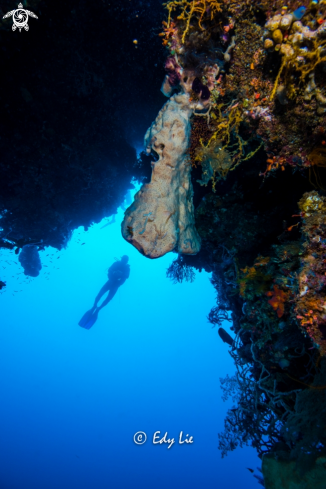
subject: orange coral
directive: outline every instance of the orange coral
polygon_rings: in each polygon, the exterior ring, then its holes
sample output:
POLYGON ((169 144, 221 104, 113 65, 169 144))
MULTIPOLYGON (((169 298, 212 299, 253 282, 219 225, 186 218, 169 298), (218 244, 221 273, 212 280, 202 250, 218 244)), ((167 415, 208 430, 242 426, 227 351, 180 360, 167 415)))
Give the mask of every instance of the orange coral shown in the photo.
POLYGON ((323 323, 324 317, 324 304, 323 300, 314 298, 316 297, 310 298, 305 295, 300 302, 299 307, 296 308, 296 313, 300 312, 296 317, 300 322, 302 328, 309 336, 318 347, 321 355, 324 356, 326 355, 326 341, 320 328, 319 322, 323 323), (305 310, 306 308, 306 312, 301 312, 305 310))
POLYGON ((165 37, 165 39, 163 41, 163 46, 167 46, 173 37, 177 35, 177 28, 175 22, 171 21, 169 26, 165 21, 162 22, 163 26, 164 32, 157 34, 161 37, 165 37))
POLYGON ((270 257, 263 257, 259 255, 256 260, 258 261, 253 265, 256 266, 266 266, 270 261, 270 257))
POLYGON ((271 297, 272 298, 268 300, 268 302, 273 308, 276 312, 278 317, 280 318, 283 316, 284 312, 284 304, 285 302, 288 298, 288 293, 284 292, 283 290, 279 289, 277 285, 273 286, 274 291, 269 291, 265 294, 269 297, 271 297))
MULTIPOLYGON (((253 265, 253 267, 247 267, 240 270, 244 273, 239 281, 240 291, 241 297, 256 295, 260 295, 264 293, 269 288, 272 277, 270 275, 263 273, 260 269, 256 269, 253 265)), ((260 258, 265 259, 262 257, 258 257, 260 258)))
POLYGON ((271 158, 267 159, 267 167, 265 172, 264 173, 260 173, 260 176, 264 176, 265 177, 269 172, 273 170, 277 170, 280 167, 283 172, 284 172, 286 163, 287 163, 286 158, 279 156, 278 157, 274 156, 271 160, 271 158))

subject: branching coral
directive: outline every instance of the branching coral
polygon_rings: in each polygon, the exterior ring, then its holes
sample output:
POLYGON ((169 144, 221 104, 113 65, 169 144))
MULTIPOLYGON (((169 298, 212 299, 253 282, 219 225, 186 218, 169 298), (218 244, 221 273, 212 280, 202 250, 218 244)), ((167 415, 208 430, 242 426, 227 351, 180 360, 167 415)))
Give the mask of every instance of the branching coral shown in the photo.
POLYGON ((217 307, 212 308, 207 318, 210 323, 214 325, 212 326, 215 327, 216 326, 221 327, 225 321, 231 322, 228 312, 222 305, 218 305, 217 307))
POLYGON ((184 258, 181 254, 177 259, 173 261, 166 271, 166 275, 174 284, 181 283, 184 281, 192 283, 195 279, 195 275, 194 271, 191 266, 190 266, 185 262, 184 258))
POLYGON ((195 160, 200 161, 202 168, 202 179, 197 181, 202 185, 207 185, 211 178, 213 181, 213 190, 215 190, 214 186, 216 181, 221 179, 225 179, 232 166, 232 159, 230 153, 223 146, 221 140, 217 140, 212 144, 204 145, 199 147, 196 152, 196 156, 195 160))
POLYGON ((184 31, 182 35, 182 43, 184 43, 187 34, 189 30, 191 21, 194 17, 197 19, 199 28, 204 31, 202 24, 206 17, 212 20, 216 14, 222 11, 222 3, 218 2, 215 0, 194 0, 190 1, 186 0, 174 0, 165 4, 164 4, 169 13, 168 20, 168 26, 170 26, 171 16, 174 11, 181 10, 181 12, 178 16, 177 19, 185 22, 185 26, 184 31))
POLYGON ((242 139, 239 133, 240 125, 242 121, 242 115, 241 111, 236 104, 226 110, 224 114, 222 112, 222 104, 216 107, 216 112, 210 113, 213 120, 214 133, 205 146, 202 141, 196 152, 195 160, 201 163, 203 169, 202 180, 197 181, 202 185, 206 185, 212 178, 213 188, 215 192, 215 183, 221 179, 226 179, 228 173, 236 168, 240 163, 249 159, 259 150, 260 145, 245 156, 244 146, 248 143, 242 139))
POLYGON ((176 51, 180 49, 181 45, 180 41, 179 36, 178 28, 175 22, 171 21, 168 26, 167 22, 163 21, 163 32, 159 34, 159 36, 164 38, 162 44, 168 48, 173 56, 176 52, 176 51))
POLYGON ((315 374, 314 381, 310 387, 296 382, 290 383, 284 380, 292 376, 273 376, 259 359, 255 347, 251 346, 252 363, 244 362, 240 355, 239 336, 235 341, 237 348, 230 352, 236 366, 236 376, 220 379, 224 401, 231 397, 235 405, 228 411, 224 426, 224 432, 219 434, 219 448, 223 457, 238 446, 251 445, 256 448, 260 457, 267 452, 281 450, 283 457, 294 460, 301 465, 302 473, 308 469, 309 463, 324 453, 326 440, 324 419, 325 415, 325 400, 326 392, 324 388, 326 369, 326 361, 322 362, 320 368, 315 374))
POLYGON ((307 463, 307 454, 309 463, 325 452, 326 440, 326 428, 325 424, 326 414, 326 391, 324 387, 326 383, 326 362, 323 358, 315 377, 313 384, 304 389, 297 395, 294 407, 288 418, 282 430, 282 434, 287 445, 291 447, 291 451, 292 459, 296 460, 298 465, 307 463))
MULTIPOLYGON (((234 360, 237 369, 235 377, 231 378, 221 379, 221 386, 224 392, 223 401, 231 396, 236 405, 228 411, 224 426, 224 432, 219 434, 219 447, 223 457, 230 451, 234 450, 237 446, 250 445, 257 449, 259 456, 269 451, 281 438, 281 429, 292 411, 291 407, 301 389, 288 389, 282 392, 276 389, 276 385, 270 373, 256 357, 254 346, 252 344, 251 353, 255 364, 259 369, 258 379, 254 381, 250 364, 244 363, 236 350, 230 353, 234 360)), ((239 337, 235 342, 239 348, 239 337)))

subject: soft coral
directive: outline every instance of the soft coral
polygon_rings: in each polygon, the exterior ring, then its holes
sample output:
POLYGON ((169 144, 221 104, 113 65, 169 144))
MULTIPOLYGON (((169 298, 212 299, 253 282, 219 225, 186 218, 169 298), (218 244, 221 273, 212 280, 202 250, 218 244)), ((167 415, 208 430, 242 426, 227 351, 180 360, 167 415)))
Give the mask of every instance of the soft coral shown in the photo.
POLYGON ((265 294, 269 297, 271 297, 272 298, 268 300, 268 302, 273 308, 276 312, 278 317, 280 318, 283 316, 284 312, 284 303, 287 299, 288 297, 288 293, 284 292, 283 290, 279 289, 277 285, 273 286, 274 291, 269 291, 265 294))

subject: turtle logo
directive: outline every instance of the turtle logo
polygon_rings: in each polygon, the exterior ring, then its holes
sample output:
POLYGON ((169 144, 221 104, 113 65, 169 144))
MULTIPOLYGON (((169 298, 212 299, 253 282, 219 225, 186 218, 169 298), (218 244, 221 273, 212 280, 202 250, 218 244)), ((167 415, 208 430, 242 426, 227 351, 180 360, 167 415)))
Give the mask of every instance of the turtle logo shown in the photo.
POLYGON ((27 32, 29 30, 28 21, 28 17, 30 16, 37 19, 39 18, 32 12, 28 10, 23 9, 23 7, 22 3, 19 3, 18 8, 5 14, 2 19, 5 19, 11 16, 12 16, 13 20, 12 30, 14 31, 18 28, 20 32, 23 27, 27 32))

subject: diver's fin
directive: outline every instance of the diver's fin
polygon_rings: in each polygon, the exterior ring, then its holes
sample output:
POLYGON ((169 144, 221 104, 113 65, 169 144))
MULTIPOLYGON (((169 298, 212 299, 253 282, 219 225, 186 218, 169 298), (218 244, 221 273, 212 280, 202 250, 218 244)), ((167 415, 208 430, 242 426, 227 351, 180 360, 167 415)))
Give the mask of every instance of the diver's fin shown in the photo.
POLYGON ((91 319, 94 309, 93 307, 91 310, 87 311, 81 319, 78 324, 82 327, 85 327, 88 322, 91 319))
POLYGON ((87 322, 83 327, 86 329, 90 329, 95 323, 97 321, 98 315, 98 311, 97 311, 92 314, 87 322))
POLYGON ((98 315, 98 310, 91 309, 90 311, 87 311, 78 324, 82 327, 86 329, 90 329, 95 323, 97 321, 98 315))

